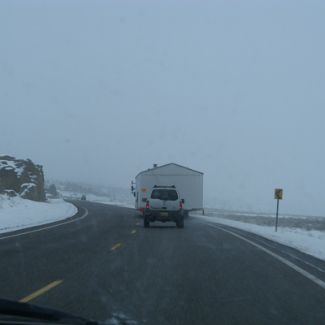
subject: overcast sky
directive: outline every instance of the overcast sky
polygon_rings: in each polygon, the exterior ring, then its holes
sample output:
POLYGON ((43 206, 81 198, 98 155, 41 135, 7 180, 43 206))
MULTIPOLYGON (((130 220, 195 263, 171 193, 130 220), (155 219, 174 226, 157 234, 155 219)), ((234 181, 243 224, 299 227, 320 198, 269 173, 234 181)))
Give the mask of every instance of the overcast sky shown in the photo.
POLYGON ((43 165, 46 176, 63 180, 82 181, 129 188, 130 180, 140 171, 156 163, 176 162, 204 172, 206 204, 227 208, 274 211, 273 191, 274 187, 284 187, 285 200, 280 204, 283 212, 315 214, 325 214, 325 44, 325 1, 228 1, 172 1, 168 0, 154 1, 44 1, 0 1, 0 152, 23 158, 29 158, 43 165))

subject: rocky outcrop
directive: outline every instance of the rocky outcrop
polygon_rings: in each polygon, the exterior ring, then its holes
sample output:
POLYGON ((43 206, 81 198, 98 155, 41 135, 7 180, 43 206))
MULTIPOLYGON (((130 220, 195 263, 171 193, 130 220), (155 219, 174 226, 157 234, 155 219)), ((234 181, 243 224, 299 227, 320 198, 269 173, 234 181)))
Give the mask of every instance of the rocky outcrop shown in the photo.
POLYGON ((27 159, 28 160, 17 159, 13 157, 9 156, 0 155, 0 193, 4 193, 11 196, 15 195, 19 195, 24 198, 36 201, 45 201, 46 199, 44 188, 44 176, 42 166, 34 164, 31 160, 27 159))

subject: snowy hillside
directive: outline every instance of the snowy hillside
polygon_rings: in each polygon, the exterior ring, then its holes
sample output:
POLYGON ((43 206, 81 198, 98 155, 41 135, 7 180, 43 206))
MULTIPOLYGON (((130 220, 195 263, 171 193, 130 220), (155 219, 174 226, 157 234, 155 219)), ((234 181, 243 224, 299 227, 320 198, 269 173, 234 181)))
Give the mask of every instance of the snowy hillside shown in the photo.
POLYGON ((30 200, 42 202, 46 200, 44 188, 44 175, 42 166, 34 163, 29 159, 17 159, 14 157, 7 155, 0 155, 0 194, 7 194, 11 196, 19 196, 30 200))
POLYGON ((66 182, 54 180, 47 180, 47 184, 55 184, 58 192, 63 198, 72 199, 80 199, 82 195, 86 195, 88 201, 121 206, 134 208, 134 198, 131 194, 130 190, 125 188, 121 188, 91 184, 72 182, 66 182))
POLYGON ((113 199, 112 197, 103 195, 88 194, 77 192, 63 191, 59 191, 63 198, 70 199, 75 199, 79 200, 80 199, 82 195, 86 195, 87 200, 93 202, 106 204, 119 206, 124 207, 134 208, 134 204, 133 204, 128 200, 123 200, 123 198, 117 198, 113 199))

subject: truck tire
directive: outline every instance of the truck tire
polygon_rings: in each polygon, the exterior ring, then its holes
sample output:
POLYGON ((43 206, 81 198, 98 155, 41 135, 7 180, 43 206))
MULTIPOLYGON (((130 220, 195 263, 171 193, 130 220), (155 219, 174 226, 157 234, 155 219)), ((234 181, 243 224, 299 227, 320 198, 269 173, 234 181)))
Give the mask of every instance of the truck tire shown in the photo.
POLYGON ((144 216, 144 228, 149 228, 150 226, 150 222, 148 218, 149 217, 144 216))
POLYGON ((184 218, 182 215, 181 218, 180 216, 176 222, 177 229, 178 228, 184 228, 184 218))

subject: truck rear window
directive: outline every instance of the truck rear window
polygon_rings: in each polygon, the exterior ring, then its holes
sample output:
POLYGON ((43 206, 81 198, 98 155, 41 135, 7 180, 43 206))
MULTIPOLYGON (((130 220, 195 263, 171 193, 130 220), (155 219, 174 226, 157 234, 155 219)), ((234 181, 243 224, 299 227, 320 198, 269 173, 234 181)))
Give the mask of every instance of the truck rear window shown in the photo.
POLYGON ((162 189, 156 189, 154 190, 153 190, 151 195, 151 199, 157 199, 167 201, 174 201, 178 200, 178 194, 176 190, 162 189))

